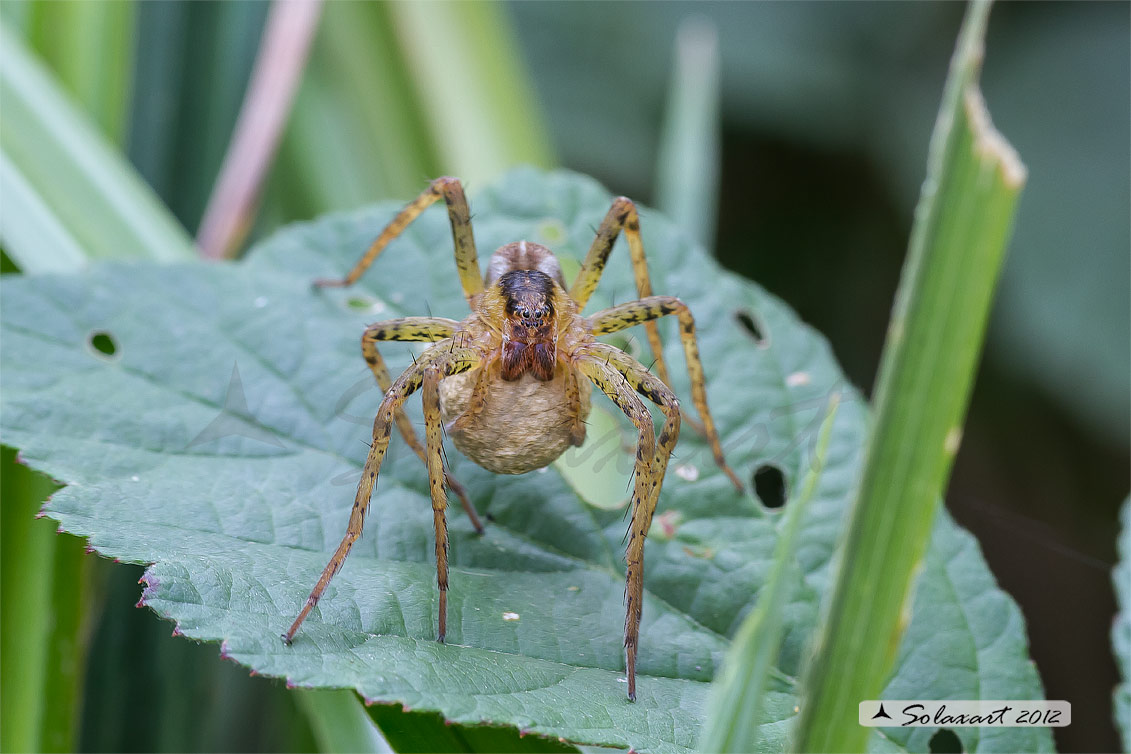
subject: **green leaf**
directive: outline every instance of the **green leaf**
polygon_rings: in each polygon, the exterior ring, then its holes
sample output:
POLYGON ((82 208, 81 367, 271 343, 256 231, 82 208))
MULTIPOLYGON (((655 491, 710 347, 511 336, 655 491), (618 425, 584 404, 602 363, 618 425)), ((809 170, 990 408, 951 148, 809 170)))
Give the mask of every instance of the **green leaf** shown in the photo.
MULTIPOLYGON (((143 601, 196 641, 222 641, 222 653, 265 675, 285 677, 296 686, 355 688, 367 699, 438 712, 456 722, 501 724, 573 742, 675 752, 693 749, 707 711, 709 682, 770 569, 782 516, 735 492, 691 430, 682 436, 675 461, 686 473, 668 474, 647 556, 646 596, 637 704, 627 702, 623 682, 623 512, 589 507, 553 470, 514 477, 492 475, 450 450, 447 459, 490 524, 479 538, 456 505, 450 511, 452 571, 447 645, 434 642, 436 597, 431 516, 424 465, 395 440, 368 517, 365 534, 290 648, 279 641, 343 533, 379 396, 360 357, 357 339, 366 321, 412 313, 461 317, 464 306, 453 266, 447 216, 439 206, 426 212, 352 290, 311 290, 310 279, 344 272, 400 206, 390 204, 290 228, 261 244, 240 264, 101 265, 82 275, 5 279, 2 307, 0 430, 30 463, 70 485, 53 497, 47 512, 106 556, 149 565, 143 601), (94 333, 105 333, 117 346, 110 357, 86 345, 94 333)), ((799 573, 783 615, 784 637, 774 683, 763 700, 765 747, 780 750, 797 702, 794 684, 849 493, 858 475, 868 415, 858 393, 846 386, 826 342, 760 287, 722 271, 662 217, 645 210, 642 225, 656 289, 682 296, 697 315, 709 392, 730 462, 748 480, 763 463, 780 467, 789 488, 801 482, 829 393, 843 394, 823 471, 798 540, 799 573), (736 313, 755 316, 768 338, 761 345, 749 336, 736 313)), ((943 515, 935 525, 910 626, 888 690, 894 697, 1033 698, 1041 696, 1018 609, 994 584, 972 539, 943 515)), ((485 252, 517 237, 537 241, 552 227, 562 256, 580 258, 612 197, 588 178, 523 169, 471 196, 478 243, 485 252)), ((973 740, 970 749, 1047 750, 1048 732, 1011 729, 973 740)), ((618 247, 590 310, 610 304, 609 292, 633 290, 627 251, 618 247)), ((663 324, 678 395, 690 395, 672 322, 663 324)), ((929 729, 873 743, 925 751, 929 729)), ((411 362, 407 346, 387 350, 394 371, 411 362)))
POLYGON ((1123 503, 1121 515, 1121 531, 1118 541, 1118 551, 1120 560, 1113 573, 1117 604, 1119 608, 1112 632, 1112 641, 1123 681, 1116 689, 1114 695, 1114 705, 1116 721, 1126 749, 1131 749, 1131 497, 1123 503))
POLYGON ((39 63, 28 53, 22 42, 0 25, 0 99, 4 104, 4 117, 0 121, 0 193, 4 198, 4 210, 0 217, 0 236, 6 252, 27 272, 71 270, 92 258, 137 257, 165 260, 187 259, 193 255, 191 243, 182 229, 117 152, 67 100, 39 63))
POLYGON ((798 534, 814 492, 826 457, 833 423, 839 403, 839 394, 830 395, 826 416, 822 421, 817 443, 799 492, 788 503, 783 526, 775 549, 772 567, 757 604, 743 622, 734 640, 726 661, 713 687, 709 717, 698 749, 703 752, 734 752, 739 754, 757 749, 763 732, 759 729, 762 700, 780 647, 785 609, 791 588, 796 581, 797 554, 796 547, 798 534))

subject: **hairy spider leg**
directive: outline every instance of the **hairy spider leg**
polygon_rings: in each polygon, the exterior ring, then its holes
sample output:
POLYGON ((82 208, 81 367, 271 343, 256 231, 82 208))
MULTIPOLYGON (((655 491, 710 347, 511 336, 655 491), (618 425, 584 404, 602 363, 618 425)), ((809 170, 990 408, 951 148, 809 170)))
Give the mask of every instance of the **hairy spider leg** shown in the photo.
MULTIPOLYGON (((476 375, 467 406, 461 414, 450 423, 449 430, 457 432, 473 422, 476 416, 482 412, 486 405, 492 375, 490 373, 493 364, 487 364, 476 375)), ((494 377, 499 377, 496 373, 494 377)))
POLYGON ((443 643, 446 635, 447 617, 448 568, 449 543, 445 513, 447 501, 444 489, 444 473, 442 459, 442 426, 439 391, 439 382, 443 375, 439 368, 430 366, 425 369, 423 377, 423 402, 425 419, 429 483, 434 522, 437 583, 439 592, 437 641, 443 643))
MULTIPOLYGON (((373 324, 366 328, 361 339, 363 355, 381 390, 386 394, 390 388, 392 381, 384 361, 379 352, 376 342, 383 341, 435 342, 452 336, 459 323, 453 320, 434 317, 407 317, 373 324)), ((405 442, 427 466, 428 459, 411 423, 402 407, 395 412, 395 421, 405 442)), ((445 470, 444 477, 448 488, 459 498, 477 533, 484 534, 484 529, 463 485, 449 472, 445 470)))
POLYGON ((454 244, 456 263, 462 288, 468 301, 483 291, 483 281, 478 262, 468 204, 460 180, 452 177, 442 177, 433 180, 425 191, 407 205, 385 228, 344 279, 336 280, 322 279, 315 281, 315 285, 325 287, 349 286, 356 282, 391 241, 395 238, 428 207, 441 198, 446 202, 454 244))
POLYGON ((289 644, 300 626, 321 597, 331 579, 343 564, 352 546, 361 534, 365 518, 382 463, 388 447, 395 414, 411 394, 420 388, 423 382, 425 370, 432 368, 445 377, 465 372, 478 364, 480 357, 478 352, 470 348, 458 347, 454 340, 446 339, 433 346, 411 367, 406 370, 393 384, 383 400, 374 421, 373 440, 365 463, 345 535, 290 628, 282 637, 284 642, 289 644))
POLYGON ((744 486, 736 474, 726 463, 715 424, 708 407, 705 383, 705 375, 699 355, 694 319, 689 307, 677 298, 669 296, 653 296, 614 306, 590 316, 590 332, 596 336, 614 333, 645 322, 649 322, 664 316, 674 314, 678 317, 680 338, 690 379, 693 403, 699 416, 715 462, 740 492, 744 491, 744 486))
POLYGON ((574 447, 580 447, 584 442, 586 434, 586 427, 581 415, 582 405, 580 388, 578 376, 573 369, 565 369, 566 389, 565 397, 569 407, 569 415, 573 417, 570 429, 571 443, 574 447))
MULTIPOLYGON (((587 302, 596 288, 618 236, 623 231, 628 244, 638 297, 642 299, 653 295, 640 229, 639 216, 634 201, 622 196, 615 199, 600 226, 569 294, 577 302, 579 311, 583 310, 587 302)), ((671 385, 670 375, 663 354, 663 348, 657 323, 652 320, 642 320, 653 357, 655 370, 664 384, 671 385)), ((685 413, 684 418, 700 435, 705 434, 705 427, 693 417, 685 413)))
POLYGON ((639 442, 635 466, 635 479, 631 508, 632 512, 626 551, 626 613, 624 639, 629 700, 636 700, 635 669, 642 612, 644 543, 657 503, 668 461, 678 439, 681 418, 678 399, 665 384, 632 357, 606 344, 596 343, 588 345, 577 357, 577 367, 621 408, 639 430, 639 442), (657 404, 665 416, 665 423, 657 439, 651 415, 637 393, 657 404))

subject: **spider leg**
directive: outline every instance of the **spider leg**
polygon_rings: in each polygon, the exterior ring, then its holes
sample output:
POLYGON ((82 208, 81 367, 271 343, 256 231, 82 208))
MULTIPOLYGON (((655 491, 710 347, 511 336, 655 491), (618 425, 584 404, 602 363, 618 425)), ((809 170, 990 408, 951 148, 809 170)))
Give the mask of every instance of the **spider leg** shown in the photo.
MULTIPOLYGON (((387 394, 392 382, 386 366, 377 347, 377 341, 435 341, 452 336, 458 323, 453 320, 433 317, 408 317, 373 324, 366 328, 361 340, 363 355, 381 390, 387 394)), ((411 423, 402 407, 395 412, 395 421, 404 440, 422 461, 427 465, 428 459, 411 423)), ((464 487, 446 470, 443 475, 448 487, 460 500, 477 533, 484 534, 484 529, 464 487)))
POLYGON ((608 345, 597 343, 588 346, 575 357, 578 368, 609 396, 632 420, 640 433, 635 465, 635 476, 626 554, 626 606, 625 637, 626 669, 629 699, 635 700, 635 669, 642 612, 644 543, 657 503, 669 457, 678 439, 681 418, 678 399, 662 381, 631 357, 608 345), (651 416, 637 392, 657 404, 665 415, 665 423, 657 439, 651 416))
POLYGON ((594 335, 601 335, 617 332, 641 323, 650 322, 661 317, 673 314, 678 316, 680 337, 690 378, 693 402, 702 421, 703 433, 707 439, 715 461, 741 493, 745 488, 735 473, 726 463, 715 424, 708 408, 704 372, 699 355, 694 320, 690 308, 677 298, 668 296, 652 296, 638 301, 621 304, 597 313, 590 317, 590 332, 594 335))
POLYGON ((445 513, 447 501, 444 489, 444 474, 442 458, 442 422, 440 412, 439 383, 442 375, 438 368, 432 366, 425 369, 423 381, 423 400, 425 416, 428 472, 435 531, 435 548, 439 596, 437 641, 443 643, 446 635, 446 624, 448 577, 448 560, 449 544, 445 513))
POLYGON ((574 370, 568 369, 565 376, 566 382, 566 391, 565 395, 569 406, 569 414, 572 418, 570 430, 570 443, 575 447, 581 447, 584 443, 586 436, 586 425, 582 418, 582 401, 578 377, 574 370))
MULTIPOLYGON (((583 310, 596 287, 618 236, 623 231, 628 244, 638 296, 643 299, 652 295, 652 288, 640 231, 639 218, 635 204, 624 196, 615 199, 600 226, 569 294, 577 303, 579 311, 583 310)), ((654 321, 644 320, 646 336, 655 360, 656 371, 665 384, 671 384, 663 352, 658 326, 654 321)))
POLYGON ((479 361, 479 354, 471 348, 454 348, 449 351, 447 347, 453 341, 447 340, 439 343, 425 354, 418 363, 406 370, 391 386, 380 406, 374 421, 373 440, 364 466, 345 535, 290 628, 283 636, 283 641, 289 644, 300 626, 321 597, 331 579, 343 564, 353 544, 359 537, 383 460, 387 450, 396 411, 401 408, 409 396, 421 387, 426 369, 435 369, 444 377, 460 373, 474 367, 479 361))
POLYGON ((467 406, 464 410, 447 428, 451 431, 458 431, 464 428, 478 414, 485 408, 491 377, 489 373, 490 365, 483 365, 476 376, 467 406))
POLYGON ((459 180, 451 177, 441 177, 432 181, 428 188, 406 206, 385 228, 345 278, 338 280, 322 279, 315 281, 315 285, 324 287, 345 286, 354 284, 390 242, 402 233, 406 227, 431 205, 442 197, 446 202, 454 242, 456 263, 463 291, 468 300, 483 290, 482 276, 480 272, 467 201, 459 180))

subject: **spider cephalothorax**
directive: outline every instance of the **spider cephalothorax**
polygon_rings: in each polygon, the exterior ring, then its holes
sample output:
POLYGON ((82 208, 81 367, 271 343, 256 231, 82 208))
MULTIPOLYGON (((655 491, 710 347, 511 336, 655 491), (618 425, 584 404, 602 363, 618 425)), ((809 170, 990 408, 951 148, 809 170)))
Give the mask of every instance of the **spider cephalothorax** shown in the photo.
POLYGON ((318 285, 349 285, 356 281, 391 240, 432 203, 441 198, 446 201, 454 239, 457 268, 472 313, 462 321, 430 317, 410 317, 373 324, 362 335, 362 352, 385 396, 375 418, 372 441, 345 536, 283 640, 289 643, 360 535, 365 516, 395 423, 405 440, 427 465, 434 516, 439 594, 438 640, 445 639, 448 566, 445 486, 458 496, 478 532, 483 528, 461 485, 442 466, 442 431, 446 426, 456 447, 475 462, 496 473, 516 474, 542 468, 584 440, 592 385, 598 386, 631 420, 639 432, 627 543, 625 644, 628 696, 635 700, 635 670, 643 594, 643 547, 683 417, 678 399, 671 390, 655 320, 666 315, 678 316, 680 337, 691 378, 693 402, 716 461, 741 491, 742 485, 725 463, 707 401, 692 315, 686 305, 671 296, 652 296, 635 205, 623 196, 614 201, 572 285, 567 288, 559 262, 548 248, 524 241, 504 245, 493 254, 481 279, 466 199, 456 178, 440 178, 396 216, 344 280, 319 281, 318 285), (623 231, 627 237, 640 299, 584 317, 580 314, 595 288, 616 238, 623 231), (643 323, 654 356, 656 375, 626 353, 596 338, 643 323), (434 341, 394 383, 376 346, 379 341, 434 341), (426 439, 422 448, 402 408, 406 399, 418 389, 423 393, 426 439), (659 407, 665 419, 658 435, 643 397, 659 407))
POLYGON ((556 361, 557 326, 554 303, 556 284, 547 274, 537 270, 522 269, 509 271, 498 279, 499 291, 506 300, 502 337, 501 378, 507 381, 513 381, 528 373, 542 381, 552 380, 556 361))

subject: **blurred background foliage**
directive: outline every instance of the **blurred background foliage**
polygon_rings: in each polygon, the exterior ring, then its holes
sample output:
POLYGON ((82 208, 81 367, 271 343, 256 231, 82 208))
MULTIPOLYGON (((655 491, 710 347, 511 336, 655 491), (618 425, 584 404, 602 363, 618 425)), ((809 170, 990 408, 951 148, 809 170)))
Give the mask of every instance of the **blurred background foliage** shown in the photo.
MULTIPOLYGON (((305 72, 247 242, 286 223, 383 199, 406 199, 441 172, 462 176, 474 187, 513 164, 563 165, 598 177, 611 190, 672 211, 729 266, 778 294, 829 338, 848 375, 866 390, 871 388, 925 165, 928 139, 963 8, 955 3, 661 3, 330 3, 325 3, 305 72), (697 84, 674 75, 677 35, 690 43, 697 84)), ((1055 731, 1062 751, 1116 750, 1110 699, 1116 676, 1108 635, 1115 608, 1109 575, 1115 557, 1116 511, 1129 490, 1129 324, 1130 5, 1110 3, 1006 3, 994 8, 982 84, 997 124, 1030 169, 966 431, 946 500, 953 515, 978 536, 997 579, 1021 604, 1048 697, 1073 701, 1074 725, 1055 731)), ((135 610, 140 570, 82 556, 81 541, 53 535, 50 521, 28 521, 52 487, 3 454, 3 748, 101 751, 334 750, 359 744, 333 740, 317 703, 220 660, 216 648, 168 639, 169 626, 135 610), (39 722, 11 733, 17 714, 39 722), (18 692, 30 682, 39 699, 18 692)), ((232 133, 270 8, 267 3, 5 1, 0 6, 4 26, 33 50, 108 141, 122 151, 190 234, 196 232, 232 133)), ((544 743, 447 727, 427 716, 384 707, 372 713, 397 751, 521 750, 544 743)))

